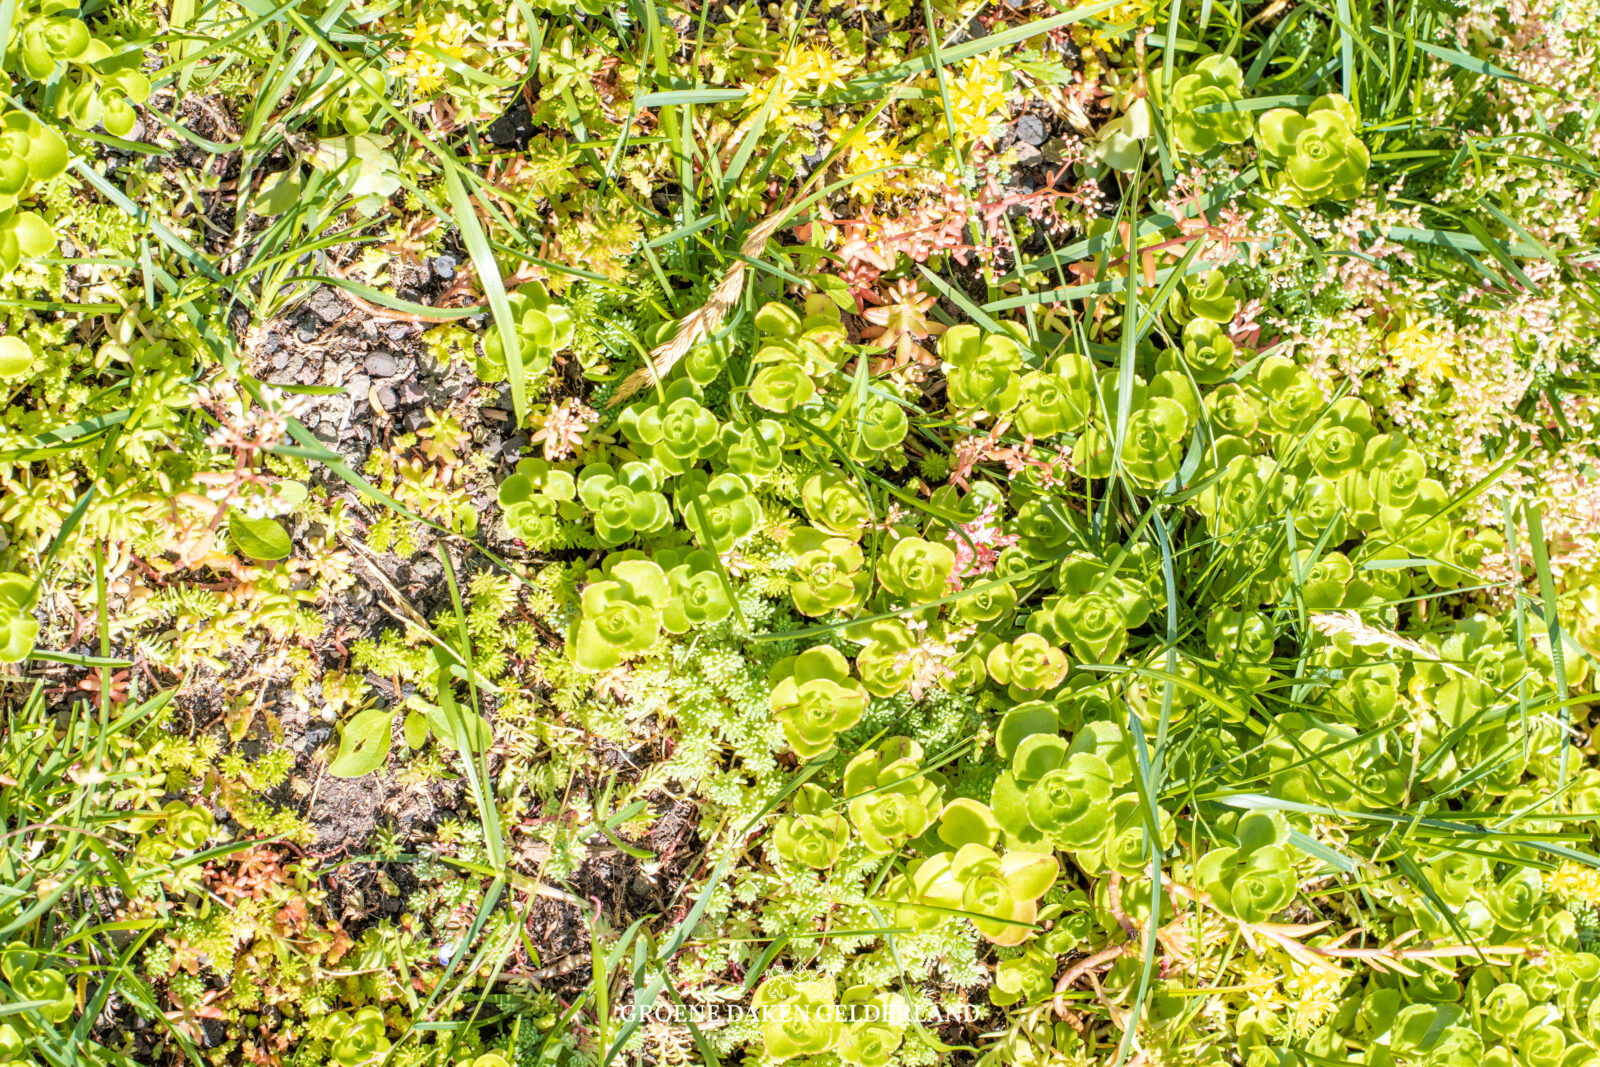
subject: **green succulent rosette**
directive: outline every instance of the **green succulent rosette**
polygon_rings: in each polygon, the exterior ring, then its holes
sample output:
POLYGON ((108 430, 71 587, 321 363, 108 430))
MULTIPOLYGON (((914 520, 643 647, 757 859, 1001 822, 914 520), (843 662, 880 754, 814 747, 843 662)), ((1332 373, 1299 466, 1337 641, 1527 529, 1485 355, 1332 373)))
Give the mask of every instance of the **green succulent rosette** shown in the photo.
POLYGON ((571 659, 582 671, 602 671, 617 667, 628 657, 651 650, 659 639, 663 620, 671 595, 666 576, 659 565, 650 560, 624 559, 608 567, 605 578, 583 588, 579 618, 568 634, 567 645, 571 659))
POLYGON ((731 426, 724 429, 733 432, 727 443, 729 465, 733 472, 754 478, 771 474, 781 466, 786 433, 780 423, 763 419, 752 425, 731 426))
POLYGON ((808 518, 814 526, 830 534, 860 541, 865 525, 873 519, 869 499, 855 481, 836 469, 830 468, 808 477, 802 485, 801 494, 803 507, 808 518))
POLYGON ((686 528, 690 530, 699 544, 719 552, 726 552, 755 532, 762 516, 761 506, 748 481, 741 474, 725 473, 708 477, 703 470, 693 470, 678 479, 674 493, 674 503, 686 528))
POLYGON ((805 784, 797 790, 792 804, 793 814, 778 819, 774 829, 773 846, 786 861, 822 870, 832 866, 849 837, 849 825, 844 816, 833 808, 833 803, 826 791, 815 785, 805 784))
POLYGON ((38 601, 38 589, 36 583, 21 573, 0 573, 0 662, 13 663, 22 661, 32 652, 40 631, 40 624, 33 616, 32 612, 38 601))
POLYGON ((328 1058, 341 1067, 356 1067, 380 1056, 391 1048, 386 1033, 386 1025, 381 1011, 373 1007, 362 1007, 353 1012, 338 1012, 328 1018, 327 1028, 332 1040, 328 1058))
MULTIPOLYGON (((549 370, 557 353, 571 344, 575 327, 566 307, 552 299, 548 291, 540 282, 530 282, 507 295, 513 326, 517 336, 525 380, 544 374, 549 370)), ((483 343, 483 356, 475 361, 475 371, 480 379, 487 381, 504 381, 508 376, 505 341, 497 324, 486 333, 483 343)))
POLYGON ((1352 200, 1364 194, 1370 159, 1368 150, 1358 135, 1359 121, 1351 103, 1343 95, 1331 94, 1317 98, 1304 115, 1290 108, 1275 108, 1264 113, 1259 121, 1256 140, 1264 161, 1271 168, 1269 185, 1294 206, 1307 206, 1322 200, 1352 200))
POLYGON ((834 1050, 843 1062, 854 1067, 887 1067, 902 1043, 910 1017, 911 1007, 899 993, 881 992, 872 987, 858 986, 847 990, 840 998, 841 1009, 846 1018, 852 1020, 844 1024, 834 1050))
POLYGON ((1067 849, 1093 849, 1102 843, 1111 826, 1109 804, 1114 792, 1114 771, 1104 759, 1091 752, 1071 752, 1067 743, 1056 734, 1039 734, 1023 740, 1012 760, 1012 768, 997 780, 991 800, 997 820, 1013 842, 1026 845, 1044 844, 1067 849))
POLYGON ((1123 468, 1132 482, 1142 489, 1153 490, 1167 484, 1177 475, 1191 428, 1188 414, 1178 401, 1162 397, 1151 397, 1128 417, 1121 459, 1123 468))
POLYGON ((546 541, 556 536, 558 520, 574 521, 583 514, 577 504, 577 484, 571 472, 554 467, 544 459, 528 458, 519 461, 513 474, 501 483, 497 491, 497 499, 503 511, 504 522, 512 536, 531 541, 546 541))
POLYGON ((671 520, 671 513, 664 495, 659 492, 661 481, 658 471, 650 464, 634 461, 613 468, 610 464, 592 464, 583 468, 576 481, 577 495, 594 514, 594 529, 601 541, 610 546, 619 545, 639 535, 656 532, 666 527, 671 520))
POLYGON ((695 628, 714 625, 729 617, 733 607, 727 584, 719 569, 716 557, 710 551, 691 549, 670 549, 657 552, 654 559, 666 574, 670 595, 662 614, 662 626, 668 633, 681 634, 695 628))
POLYGON ((954 571, 955 557, 953 550, 943 542, 931 542, 918 537, 906 537, 897 541, 886 557, 880 559, 877 572, 880 583, 887 592, 908 604, 917 604, 941 598, 949 593, 949 580, 954 571))
POLYGON ((1287 852, 1282 846, 1288 836, 1287 825, 1274 813, 1251 811, 1240 817, 1237 826, 1238 845, 1212 849, 1200 857, 1195 869, 1196 882, 1210 897, 1213 904, 1224 913, 1248 923, 1262 923, 1291 903, 1298 888, 1298 879, 1287 852))
POLYGON ((849 662, 833 647, 821 646, 779 661, 769 672, 770 706, 791 748, 803 759, 810 759, 826 751, 839 733, 858 723, 866 706, 866 690, 861 681, 851 676, 849 662))
POLYGON ((33 116, 22 112, 12 111, 6 113, 0 123, 0 209, 9 209, 35 185, 48 181, 63 173, 69 160, 68 146, 60 136, 33 116))
POLYGON ((1165 117, 1173 139, 1185 152, 1203 154, 1220 145, 1241 143, 1249 139, 1253 126, 1251 112, 1243 110, 1226 110, 1227 106, 1242 101, 1244 94, 1243 74, 1237 62, 1230 56, 1210 55, 1202 59, 1187 73, 1175 80, 1164 104, 1165 117), (1204 107, 1216 107, 1216 111, 1199 111, 1204 107))
POLYGON ((939 877, 951 880, 961 888, 961 910, 984 917, 972 919, 973 925, 986 940, 998 945, 1012 946, 1024 943, 1035 933, 1031 927, 1038 915, 1039 901, 1060 876, 1060 866, 1054 856, 1035 852, 1015 851, 1000 854, 980 844, 967 844, 953 853, 942 853, 929 862, 945 861, 947 868, 939 877))
POLYGON ((855 756, 845 768, 843 786, 851 820, 862 843, 873 853, 887 854, 926 832, 942 811, 943 779, 939 774, 922 771, 923 748, 910 738, 894 737, 855 756))
POLYGON ((780 414, 792 412, 810 402, 816 393, 816 384, 801 364, 780 351, 767 354, 772 361, 761 367, 751 381, 749 396, 754 403, 765 410, 780 414))
POLYGON ((818 617, 837 611, 851 611, 862 603, 870 589, 871 575, 865 569, 865 557, 859 544, 849 538, 833 536, 811 527, 797 527, 786 539, 786 547, 794 558, 792 579, 789 588, 796 609, 809 616, 818 617))
POLYGON ((1023 691, 1042 691, 1051 689, 1061 684, 1070 668, 1068 658, 1062 650, 1050 644, 1041 634, 1029 633, 1018 637, 1013 641, 1000 643, 988 652, 985 662, 988 674, 998 683, 1023 691))
POLYGON ((767 1056, 779 1062, 798 1057, 817 1056, 832 1050, 840 1039, 842 1028, 836 1003, 836 984, 832 977, 789 973, 773 975, 757 986, 751 1005, 760 1023, 761 1039, 767 1056))
POLYGON ((857 668, 867 690, 875 696, 886 697, 904 691, 912 683, 914 667, 910 654, 916 642, 909 627, 897 617, 876 620, 859 628, 853 627, 847 634, 865 646, 856 658, 857 668))
POLYGON ((999 415, 1015 407, 1021 396, 1022 384, 1019 372, 1024 360, 1024 351, 1017 339, 1007 334, 987 334, 970 324, 960 324, 946 331, 940 338, 938 348, 945 365, 948 395, 953 406, 964 409, 976 408, 992 415, 999 415))
POLYGON ((1185 324, 1182 335, 1182 346, 1180 350, 1183 362, 1195 382, 1207 385, 1214 385, 1226 380, 1232 372, 1237 350, 1224 325, 1207 318, 1196 317, 1185 324))
POLYGON ((846 452, 858 463, 873 463, 898 446, 905 439, 910 427, 904 407, 891 398, 873 393, 867 395, 853 411, 850 426, 851 431, 843 441, 846 452))
POLYGON ((652 405, 634 405, 625 410, 619 421, 620 428, 629 439, 648 447, 650 456, 670 474, 681 475, 714 450, 720 439, 720 424, 695 395, 693 383, 686 379, 680 379, 667 389, 665 400, 652 405))
POLYGON ((1077 352, 1057 358, 1053 369, 1028 372, 1021 377, 1019 401, 1015 417, 1017 427, 1021 432, 1041 439, 1064 433, 1080 431, 1090 420, 1095 371, 1092 362, 1077 352))

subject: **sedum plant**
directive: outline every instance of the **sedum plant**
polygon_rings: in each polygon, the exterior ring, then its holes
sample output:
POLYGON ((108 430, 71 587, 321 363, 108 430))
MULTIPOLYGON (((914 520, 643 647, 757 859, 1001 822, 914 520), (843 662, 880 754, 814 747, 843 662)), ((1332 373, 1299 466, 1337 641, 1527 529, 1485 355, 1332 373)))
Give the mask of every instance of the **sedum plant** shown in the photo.
POLYGON ((13 573, 0 573, 0 663, 15 663, 24 660, 33 649, 40 632, 40 624, 31 614, 38 601, 38 585, 24 575, 13 573))
MULTIPOLYGON (((507 295, 518 343, 525 380, 536 379, 550 370, 556 354, 570 345, 574 336, 574 324, 565 306, 553 299, 545 286, 537 282, 530 282, 507 295)), ((497 325, 486 333, 482 346, 482 356, 475 362, 475 369, 480 379, 487 381, 505 381, 509 374, 504 339, 497 325)))
POLYGON ((944 596, 954 567, 955 553, 945 544, 927 541, 917 537, 906 537, 899 540, 879 564, 878 577, 884 588, 890 595, 909 603, 917 603, 944 596))
POLYGON ((1274 108, 1261 115, 1256 138, 1263 158, 1270 167, 1269 187, 1293 205, 1304 206, 1326 199, 1353 200, 1364 192, 1371 154, 1358 135, 1360 124, 1353 105, 1341 94, 1327 94, 1316 99, 1304 114, 1289 108, 1274 108))
POLYGON ((1023 349, 1015 337, 1004 334, 985 334, 972 325, 960 325, 946 331, 940 338, 938 348, 946 367, 947 388, 952 405, 964 409, 978 409, 990 415, 996 415, 1014 408, 1021 397, 1022 381, 1019 373, 1024 361, 1023 349))
POLYGON ((658 564, 648 559, 608 558, 603 578, 588 585, 583 589, 579 619, 568 633, 567 646, 572 662, 583 671, 604 671, 620 666, 627 658, 651 650, 659 639, 665 613, 672 595, 666 575, 658 564))
POLYGON ((519 461, 514 472, 501 483, 497 491, 497 499, 502 509, 504 523, 512 536, 534 542, 546 542, 555 538, 560 523, 574 521, 580 517, 581 510, 576 502, 578 498, 577 484, 571 472, 553 467, 547 460, 530 458, 519 461))
POLYGON ((627 438, 647 448, 649 456, 670 475, 682 475, 715 449, 720 438, 720 422, 701 404, 692 381, 681 379, 665 390, 665 399, 653 405, 634 404, 623 411, 619 424, 627 438))
POLYGON ((382 1013, 374 1007, 364 1007, 352 1012, 338 1012, 327 1019, 327 1029, 331 1039, 329 1059, 342 1067, 356 1067, 381 1056, 390 1049, 391 1044, 386 1035, 386 1026, 382 1013))
POLYGON ((865 569, 865 557, 858 543, 848 538, 829 535, 814 528, 801 526, 788 535, 785 544, 794 559, 794 578, 788 587, 796 609, 809 616, 823 616, 836 611, 849 612, 860 605, 869 591, 872 574, 865 569))
POLYGON ((844 770, 843 787, 851 821, 863 845, 873 853, 890 853, 926 832, 942 812, 943 776, 922 769, 923 748, 909 737, 890 738, 853 758, 844 770))
POLYGON ((604 544, 616 546, 641 535, 653 533, 666 527, 672 518, 666 499, 660 492, 661 480, 658 470, 650 464, 634 461, 613 468, 610 464, 591 464, 584 467, 576 480, 576 491, 584 506, 594 512, 594 530, 604 544))
POLYGON ((756 989, 752 999, 752 1006, 760 1019, 763 1043, 768 1055, 779 1062, 801 1056, 816 1056, 833 1050, 841 1037, 842 1026, 836 1013, 837 985, 831 977, 806 977, 796 974, 781 974, 765 979, 756 989))
POLYGON ((705 550, 681 549, 660 550, 654 558, 666 573, 670 595, 662 614, 662 625, 671 634, 684 634, 695 628, 713 626, 728 618, 734 609, 728 586, 719 568, 717 558, 705 550))
POLYGON ((697 469, 678 479, 673 499, 684 525, 701 545, 718 552, 728 551, 754 533, 762 517, 761 506, 749 482, 741 475, 729 473, 709 477, 697 469))
POLYGON ((1230 56, 1208 55, 1198 61, 1190 71, 1175 80, 1165 104, 1166 117, 1173 139, 1180 148, 1189 153, 1203 154, 1221 145, 1239 144, 1249 139, 1254 128, 1250 111, 1229 108, 1243 100, 1244 94, 1243 74, 1236 60, 1230 56), (1203 107, 1215 109, 1203 112, 1196 110, 1203 107))
POLYGON ((781 660, 769 671, 770 706, 790 747, 803 759, 809 759, 828 751, 838 734, 856 724, 865 710, 866 692, 860 680, 851 676, 849 662, 834 648, 821 646, 781 660))
POLYGON ((796 792, 792 805, 792 814, 780 817, 774 828, 773 847, 786 861, 822 870, 832 867, 849 838, 849 825, 843 815, 834 809, 833 802, 825 790, 815 785, 805 784, 796 792))
POLYGON ((1264 922, 1291 902, 1297 890, 1298 878, 1283 845, 1289 831, 1281 818, 1266 812, 1248 812, 1237 821, 1237 846, 1214 848, 1201 857, 1195 869, 1195 879, 1220 910, 1245 922, 1264 922))
POLYGON ((1037 852, 1013 851, 1002 854, 981 844, 968 842, 953 852, 941 852, 911 864, 884 889, 887 896, 897 903, 905 921, 920 929, 932 929, 955 913, 964 913, 984 938, 998 945, 1020 945, 1033 935, 1039 900, 1057 880, 1061 869, 1053 856, 1037 852))

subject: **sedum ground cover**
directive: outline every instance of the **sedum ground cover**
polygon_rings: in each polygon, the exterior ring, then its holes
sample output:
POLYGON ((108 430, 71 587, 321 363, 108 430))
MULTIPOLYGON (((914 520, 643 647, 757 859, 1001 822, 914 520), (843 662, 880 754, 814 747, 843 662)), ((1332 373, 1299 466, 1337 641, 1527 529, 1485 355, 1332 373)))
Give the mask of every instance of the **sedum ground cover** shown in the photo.
POLYGON ((848 0, 776 4, 433 0, 7 0, 0 4, 0 480, 0 1065, 834 1065, 1576 1067, 1600 1063, 1600 761, 1592 735, 1600 578, 1600 11, 1591 0, 1097 0, 848 0))

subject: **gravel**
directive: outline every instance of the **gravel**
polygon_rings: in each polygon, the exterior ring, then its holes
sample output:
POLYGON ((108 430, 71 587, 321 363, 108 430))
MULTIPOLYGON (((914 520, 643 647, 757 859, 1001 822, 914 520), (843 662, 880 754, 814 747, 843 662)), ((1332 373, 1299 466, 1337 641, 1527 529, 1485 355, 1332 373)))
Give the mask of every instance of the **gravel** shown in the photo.
POLYGON ((385 351, 376 351, 367 355, 364 361, 365 370, 372 378, 386 378, 394 376, 398 368, 397 362, 393 354, 385 351))

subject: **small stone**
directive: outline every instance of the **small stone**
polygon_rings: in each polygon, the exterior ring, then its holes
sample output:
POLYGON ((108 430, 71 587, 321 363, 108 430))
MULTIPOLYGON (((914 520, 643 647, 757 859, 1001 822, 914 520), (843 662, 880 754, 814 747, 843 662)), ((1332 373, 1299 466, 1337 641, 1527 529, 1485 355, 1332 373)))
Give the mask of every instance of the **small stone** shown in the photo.
POLYGON ((375 351, 365 357, 364 366, 368 374, 375 378, 385 378, 393 376, 397 369, 397 361, 393 355, 385 351, 375 351))
POLYGON ((401 403, 412 405, 420 403, 427 399, 427 395, 421 387, 414 381, 407 381, 402 386, 400 392, 401 403))
POLYGON ((409 327, 403 323, 395 323, 388 326, 385 332, 388 338, 392 341, 401 341, 409 335, 409 327))
POLYGON ((366 401, 371 383, 370 378, 364 374, 357 374, 352 376, 346 386, 347 391, 354 401, 361 402, 366 401))
POLYGON ((1016 161, 1019 166, 1032 166, 1041 162, 1044 158, 1043 153, 1030 143, 1020 142, 1015 146, 1016 161))
POLYGON ((502 454, 508 461, 515 461, 520 458, 523 450, 528 447, 529 443, 526 435, 518 434, 507 440, 502 450, 502 454))
POLYGON ((313 322, 309 323, 303 319, 297 323, 296 330, 296 336, 301 342, 306 343, 313 341, 318 336, 318 331, 313 322))
POLYGON ((407 432, 415 432, 423 427, 426 421, 426 417, 423 411, 414 409, 406 413, 403 418, 402 423, 407 432))
POLYGON ((1039 117, 1032 115, 1024 115, 1017 120, 1014 127, 1014 131, 1019 141, 1034 146, 1042 145, 1047 140, 1047 133, 1045 125, 1039 117))
POLYGON ((262 347, 265 353, 270 354, 276 353, 280 349, 282 342, 280 336, 275 333, 267 333, 262 341, 262 347))
POLYGON ((376 396, 379 404, 387 411, 391 411, 398 407, 398 399, 393 388, 384 384, 377 389, 376 396))
POLYGON ((323 287, 312 294, 308 304, 311 311, 322 321, 330 324, 341 318, 345 312, 344 306, 331 288, 323 287))
POLYGON ((432 258, 428 264, 434 276, 445 281, 453 279, 456 271, 456 261, 454 256, 446 254, 432 258))
POLYGON ((272 355, 272 365, 275 370, 282 371, 287 365, 289 357, 289 351, 280 348, 272 355))
POLYGON ((326 725, 316 724, 308 727, 302 736, 301 741, 300 751, 308 754, 328 739, 332 733, 332 728, 326 725))

